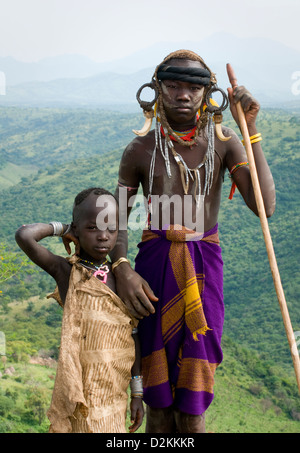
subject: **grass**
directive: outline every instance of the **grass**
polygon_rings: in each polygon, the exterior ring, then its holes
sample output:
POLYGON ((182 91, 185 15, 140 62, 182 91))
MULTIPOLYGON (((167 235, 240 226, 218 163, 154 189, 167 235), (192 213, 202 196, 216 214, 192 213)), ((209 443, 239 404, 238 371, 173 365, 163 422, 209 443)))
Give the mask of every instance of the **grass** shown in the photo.
POLYGON ((13 404, 4 415, 0 408, 0 433, 44 433, 48 432, 48 422, 45 416, 46 411, 50 402, 51 398, 55 375, 55 370, 43 366, 35 365, 28 363, 11 363, 6 363, 6 367, 13 366, 15 370, 12 376, 3 375, 1 379, 1 394, 7 396, 13 404), (41 416, 39 419, 39 412, 41 416))
MULTIPOLYGON (((206 429, 208 433, 300 433, 300 415, 292 416, 292 409, 297 410, 293 370, 288 372, 279 368, 270 367, 254 353, 242 348, 230 339, 224 337, 223 343, 224 361, 217 369, 215 377, 215 397, 206 414, 206 429)), ((29 432, 46 433, 49 427, 46 412, 50 404, 55 375, 55 367, 44 366, 29 363, 29 355, 23 352, 18 361, 12 356, 8 356, 6 364, 0 362, 0 372, 11 365, 16 369, 12 376, 4 375, 0 378, 0 400, 8 405, 6 409, 0 408, 0 432, 15 433, 29 432)), ((29 345, 38 353, 45 352, 46 343, 59 343, 59 329, 56 323, 51 327, 46 322, 50 312, 44 309, 50 309, 55 302, 35 297, 29 301, 11 303, 9 313, 0 314, 3 331, 6 325, 14 328, 6 331, 8 342, 24 341, 24 345, 29 345)), ((145 417, 143 423, 137 433, 145 433, 145 417)), ((130 426, 130 411, 127 415, 126 426, 130 426)))
MULTIPOLYGON (((230 373, 226 374, 226 356, 225 365, 216 372, 215 397, 206 414, 206 429, 208 433, 300 433, 300 422, 292 420, 267 398, 254 396, 247 388, 249 380, 248 375, 230 373)), ((12 395, 14 400, 14 406, 6 417, 7 432, 18 433, 34 432, 39 433, 48 433, 49 422, 45 416, 41 423, 27 412, 27 408, 30 394, 37 389, 41 390, 44 397, 44 413, 49 406, 54 382, 55 369, 44 366, 27 363, 7 363, 7 366, 14 366, 16 372, 11 376, 1 377, 1 393, 12 395)), ((142 426, 136 433, 145 433, 145 417, 142 426)), ((127 415, 126 426, 130 426, 130 413, 128 410, 127 415)))
POLYGON ((26 177, 30 175, 35 171, 35 167, 31 166, 17 165, 8 161, 0 170, 0 190, 4 189, 19 183, 22 177, 26 177))
POLYGON ((251 394, 247 389, 243 388, 232 380, 229 376, 225 378, 218 375, 217 371, 215 390, 215 397, 206 415, 206 426, 207 432, 220 433, 300 433, 300 422, 287 418, 287 416, 267 398, 258 398, 251 394))

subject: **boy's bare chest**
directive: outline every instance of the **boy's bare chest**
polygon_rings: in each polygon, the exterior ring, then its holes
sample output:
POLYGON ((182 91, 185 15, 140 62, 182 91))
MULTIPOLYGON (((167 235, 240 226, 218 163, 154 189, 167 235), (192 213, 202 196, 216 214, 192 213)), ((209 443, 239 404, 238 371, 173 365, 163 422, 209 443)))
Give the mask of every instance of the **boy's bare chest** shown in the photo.
MULTIPOLYGON (((206 170, 207 142, 201 141, 200 143, 190 147, 186 147, 181 145, 175 144, 173 153, 171 149, 167 150, 171 176, 167 174, 166 156, 157 148, 156 154, 151 176, 151 160, 153 156, 153 150, 149 151, 142 163, 143 185, 145 190, 149 184, 149 181, 152 176, 153 182, 153 193, 163 194, 162 193, 171 195, 175 193, 183 194, 183 190, 181 181, 182 175, 181 166, 184 165, 189 169, 188 174, 190 182, 190 188, 192 187, 193 181, 196 176, 195 172, 198 171, 200 178, 204 181, 206 170)), ((223 165, 222 158, 218 152, 215 152, 214 161, 214 179, 217 180, 223 165)))

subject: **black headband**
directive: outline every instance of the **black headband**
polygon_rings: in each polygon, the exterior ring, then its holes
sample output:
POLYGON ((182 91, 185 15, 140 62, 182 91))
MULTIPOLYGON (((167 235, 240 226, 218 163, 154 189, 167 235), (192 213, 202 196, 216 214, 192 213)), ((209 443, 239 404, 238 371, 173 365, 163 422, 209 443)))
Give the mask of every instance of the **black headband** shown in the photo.
POLYGON ((207 69, 201 68, 190 68, 174 66, 171 66, 167 64, 161 64, 157 71, 157 78, 162 81, 165 80, 177 80, 192 83, 194 83, 206 86, 210 84, 211 80, 211 73, 207 69))

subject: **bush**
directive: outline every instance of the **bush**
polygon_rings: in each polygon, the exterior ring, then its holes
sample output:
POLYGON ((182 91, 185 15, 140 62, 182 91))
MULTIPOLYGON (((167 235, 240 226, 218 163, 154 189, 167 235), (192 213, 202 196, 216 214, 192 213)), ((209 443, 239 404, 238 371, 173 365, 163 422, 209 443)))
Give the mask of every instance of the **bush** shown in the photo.
POLYGON ((29 410, 28 415, 29 413, 33 420, 37 420, 40 425, 46 416, 46 412, 49 406, 48 395, 46 389, 38 386, 34 386, 36 387, 31 388, 27 399, 25 403, 25 407, 29 410))
POLYGON ((0 394, 0 416, 7 417, 9 413, 12 409, 14 406, 14 404, 12 400, 8 397, 2 394, 0 394))
POLYGON ((262 392, 262 387, 263 387, 261 383, 254 383, 249 386, 249 389, 250 393, 251 393, 256 396, 260 395, 262 392))

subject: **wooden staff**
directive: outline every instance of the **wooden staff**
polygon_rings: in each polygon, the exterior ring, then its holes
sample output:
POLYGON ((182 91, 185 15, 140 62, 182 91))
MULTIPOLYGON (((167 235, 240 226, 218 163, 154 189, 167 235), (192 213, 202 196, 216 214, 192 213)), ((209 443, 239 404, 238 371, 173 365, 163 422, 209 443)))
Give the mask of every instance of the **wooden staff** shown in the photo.
MULTIPOLYGON (((256 168, 253 152, 251 144, 247 125, 244 112, 240 102, 239 101, 236 105, 240 126, 241 132, 243 136, 244 144, 248 160, 250 173, 260 220, 266 247, 273 279, 282 315, 287 337, 289 343, 297 381, 299 392, 300 394, 300 362, 295 337, 291 323, 286 301, 282 286, 281 281, 273 246, 262 196, 256 168)), ((230 64, 227 64, 227 71, 229 80, 233 88, 237 86, 237 80, 230 64)))

